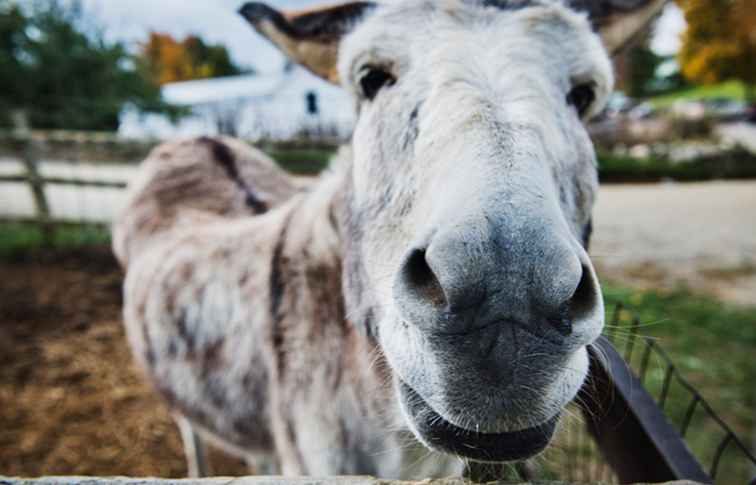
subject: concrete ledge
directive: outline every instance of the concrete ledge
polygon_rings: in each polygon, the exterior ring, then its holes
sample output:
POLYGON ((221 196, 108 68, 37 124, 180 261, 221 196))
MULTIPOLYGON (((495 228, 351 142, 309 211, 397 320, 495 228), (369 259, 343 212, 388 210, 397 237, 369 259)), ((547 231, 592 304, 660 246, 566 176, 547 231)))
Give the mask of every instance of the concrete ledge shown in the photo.
MULTIPOLYGON (((384 480, 366 476, 351 476, 318 478, 308 477, 272 477, 260 476, 238 477, 219 477, 200 479, 161 479, 151 478, 58 476, 34 478, 13 478, 0 476, 0 485, 170 485, 174 484, 179 485, 472 485, 470 481, 460 478, 455 478, 415 481, 406 481, 384 480)), ((564 482, 540 481, 528 484, 522 483, 516 485, 570 485, 564 482)), ((683 480, 666 483, 662 485, 703 485, 696 482, 683 480)), ((514 482, 491 482, 500 485, 515 485, 514 482)))

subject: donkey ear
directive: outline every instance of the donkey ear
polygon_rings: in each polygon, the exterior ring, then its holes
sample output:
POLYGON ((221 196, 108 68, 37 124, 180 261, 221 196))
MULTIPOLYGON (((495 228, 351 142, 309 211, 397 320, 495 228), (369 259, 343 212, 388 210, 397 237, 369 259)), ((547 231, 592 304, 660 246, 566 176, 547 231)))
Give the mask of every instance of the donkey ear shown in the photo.
POLYGON ((572 0, 570 3, 579 10, 587 10, 593 23, 597 27, 603 42, 608 51, 613 55, 622 50, 633 38, 647 27, 662 10, 668 0, 572 0))
POLYGON ((352 2, 330 6, 299 11, 283 12, 274 9, 263 3, 252 2, 245 5, 238 11, 259 33, 268 39, 292 60, 304 66, 317 75, 335 84, 339 83, 337 68, 339 42, 342 37, 352 29, 355 24, 367 10, 374 6, 374 2, 352 2))

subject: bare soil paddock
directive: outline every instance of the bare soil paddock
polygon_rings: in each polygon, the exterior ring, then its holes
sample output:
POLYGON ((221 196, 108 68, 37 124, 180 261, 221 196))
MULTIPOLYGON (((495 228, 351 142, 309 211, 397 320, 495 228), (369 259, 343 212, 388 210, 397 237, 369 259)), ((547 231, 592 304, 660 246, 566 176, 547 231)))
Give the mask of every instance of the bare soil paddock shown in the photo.
MULTIPOLYGON (((179 435, 166 407, 153 392, 132 361, 121 322, 121 272, 107 247, 82 251, 40 255, 28 260, 0 264, 0 473, 5 475, 32 476, 60 474, 115 475, 181 477, 186 473, 179 435)), ((216 473, 223 475, 245 474, 247 468, 235 460, 217 454, 212 459, 216 473)))

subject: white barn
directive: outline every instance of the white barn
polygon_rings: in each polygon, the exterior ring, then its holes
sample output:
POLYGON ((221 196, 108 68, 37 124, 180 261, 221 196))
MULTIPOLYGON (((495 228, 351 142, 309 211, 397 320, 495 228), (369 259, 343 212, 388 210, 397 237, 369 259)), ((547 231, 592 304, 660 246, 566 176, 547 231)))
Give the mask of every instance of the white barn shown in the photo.
POLYGON ((290 139, 304 132, 314 136, 323 136, 346 138, 350 135, 354 119, 354 107, 348 95, 339 87, 328 84, 301 67, 293 66, 284 71, 273 74, 247 75, 181 82, 164 85, 162 89, 163 99, 172 104, 188 108, 191 113, 174 124, 166 115, 141 114, 132 107, 122 111, 119 136, 132 139, 165 139, 199 135, 230 134, 249 139, 290 139))

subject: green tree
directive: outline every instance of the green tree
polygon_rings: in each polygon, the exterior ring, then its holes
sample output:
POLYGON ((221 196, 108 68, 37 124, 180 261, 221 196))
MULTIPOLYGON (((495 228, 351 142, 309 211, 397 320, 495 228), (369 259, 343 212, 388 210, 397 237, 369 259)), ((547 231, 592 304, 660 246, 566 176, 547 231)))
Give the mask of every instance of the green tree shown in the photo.
POLYGON ((651 93, 656 71, 663 59, 652 51, 649 47, 647 40, 634 46, 628 51, 629 74, 627 94, 635 98, 647 97, 651 93))
POLYGON ((625 82, 627 94, 635 98, 643 98, 681 89, 687 85, 686 81, 678 71, 670 74, 660 74, 660 66, 674 61, 674 56, 661 56, 652 51, 647 40, 630 48, 627 54, 629 66, 629 73, 625 82))
POLYGON ((24 50, 28 42, 26 31, 28 20, 18 6, 11 4, 6 0, 0 0, 0 124, 10 124, 10 112, 19 107, 19 100, 30 99, 30 90, 25 78, 22 74, 26 71, 22 61, 24 50))
POLYGON ((129 102, 144 111, 165 112, 177 114, 177 110, 161 101, 159 87, 146 76, 122 44, 105 42, 101 28, 84 23, 89 22, 79 2, 67 3, 57 0, 45 0, 24 9, 6 0, 0 0, 0 75, 3 90, 0 94, 0 105, 5 111, 21 109, 25 111, 32 127, 40 129, 117 130, 119 113, 129 102))

